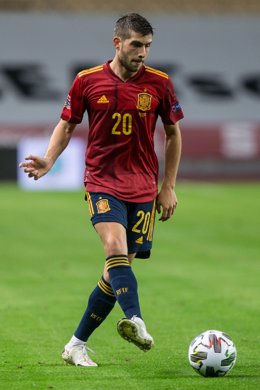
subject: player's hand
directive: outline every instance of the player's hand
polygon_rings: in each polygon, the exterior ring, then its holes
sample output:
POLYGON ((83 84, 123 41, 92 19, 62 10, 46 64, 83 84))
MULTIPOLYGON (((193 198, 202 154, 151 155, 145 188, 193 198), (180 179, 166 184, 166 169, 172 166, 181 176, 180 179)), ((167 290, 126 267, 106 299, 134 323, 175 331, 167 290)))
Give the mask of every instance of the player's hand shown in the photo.
POLYGON ((162 188, 159 194, 158 195, 156 203, 156 207, 157 211, 162 216, 158 219, 163 222, 167 220, 172 217, 177 206, 178 200, 177 202, 177 197, 175 191, 170 188, 162 188))
POLYGON ((26 162, 21 162, 19 165, 20 168, 24 168, 24 172, 27 174, 29 178, 34 178, 34 180, 37 180, 46 174, 50 169, 52 165, 49 160, 46 159, 38 156, 30 155, 25 158, 26 162))

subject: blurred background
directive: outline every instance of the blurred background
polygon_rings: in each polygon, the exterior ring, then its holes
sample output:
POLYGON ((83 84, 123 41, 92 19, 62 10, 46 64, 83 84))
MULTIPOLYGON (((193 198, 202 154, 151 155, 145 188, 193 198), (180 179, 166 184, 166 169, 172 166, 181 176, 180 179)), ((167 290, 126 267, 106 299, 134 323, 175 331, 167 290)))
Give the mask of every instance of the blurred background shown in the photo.
MULTIPOLYGON (((83 124, 78 126, 70 147, 61 157, 50 174, 38 183, 32 182, 17 171, 17 163, 29 153, 43 153, 48 139, 57 122, 71 84, 77 71, 103 63, 114 56, 112 39, 115 20, 126 12, 139 12, 150 20, 155 30, 154 40, 150 55, 146 63, 166 72, 172 77, 185 117, 181 125, 183 140, 183 153, 179 176, 181 180, 234 181, 260 181, 260 0, 206 0, 188 0, 182 3, 174 0, 148 1, 126 0, 122 1, 80 0, 0 0, 0 182, 12 181, 27 189, 81 189, 84 166, 84 150, 87 140, 88 123, 86 114, 83 124)), ((159 159, 163 159, 163 131, 159 121, 156 136, 156 147, 159 159)))

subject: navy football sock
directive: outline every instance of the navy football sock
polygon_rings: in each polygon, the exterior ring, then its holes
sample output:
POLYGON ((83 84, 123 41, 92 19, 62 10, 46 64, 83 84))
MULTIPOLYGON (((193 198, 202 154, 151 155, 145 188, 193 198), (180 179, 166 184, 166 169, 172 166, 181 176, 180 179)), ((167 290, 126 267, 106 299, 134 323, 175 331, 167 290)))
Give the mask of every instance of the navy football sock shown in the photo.
POLYGON ((135 315, 141 318, 141 314, 138 295, 137 281, 131 267, 126 255, 115 255, 107 258, 106 261, 107 269, 109 274, 110 282, 117 300, 126 317, 130 318, 135 315))
POLYGON ((90 295, 87 308, 74 334, 77 338, 85 342, 93 332, 105 319, 111 311, 115 305, 116 299, 110 284, 104 280, 103 275, 96 287, 90 295))

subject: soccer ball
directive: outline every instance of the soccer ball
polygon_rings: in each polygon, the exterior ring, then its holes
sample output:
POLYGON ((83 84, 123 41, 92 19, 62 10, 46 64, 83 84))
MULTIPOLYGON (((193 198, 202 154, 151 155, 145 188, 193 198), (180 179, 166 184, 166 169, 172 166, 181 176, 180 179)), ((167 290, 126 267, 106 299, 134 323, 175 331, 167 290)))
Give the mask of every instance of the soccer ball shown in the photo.
POLYGON ((188 354, 189 361, 191 366, 196 372, 205 377, 218 377, 226 375, 233 367, 235 365, 237 354, 236 348, 229 336, 221 331, 213 330, 207 330, 194 338, 190 344, 188 354))

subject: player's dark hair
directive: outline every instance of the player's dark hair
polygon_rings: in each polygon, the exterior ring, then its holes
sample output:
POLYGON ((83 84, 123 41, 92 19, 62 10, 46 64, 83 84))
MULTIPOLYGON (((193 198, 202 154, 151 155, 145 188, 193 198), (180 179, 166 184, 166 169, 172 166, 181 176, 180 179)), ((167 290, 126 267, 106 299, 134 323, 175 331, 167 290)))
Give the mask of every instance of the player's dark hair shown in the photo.
POLYGON ((138 33, 144 36, 150 34, 154 35, 153 34, 153 28, 149 22, 142 16, 136 13, 128 13, 118 19, 116 22, 114 31, 116 35, 124 39, 129 38, 130 34, 130 30, 138 33))

